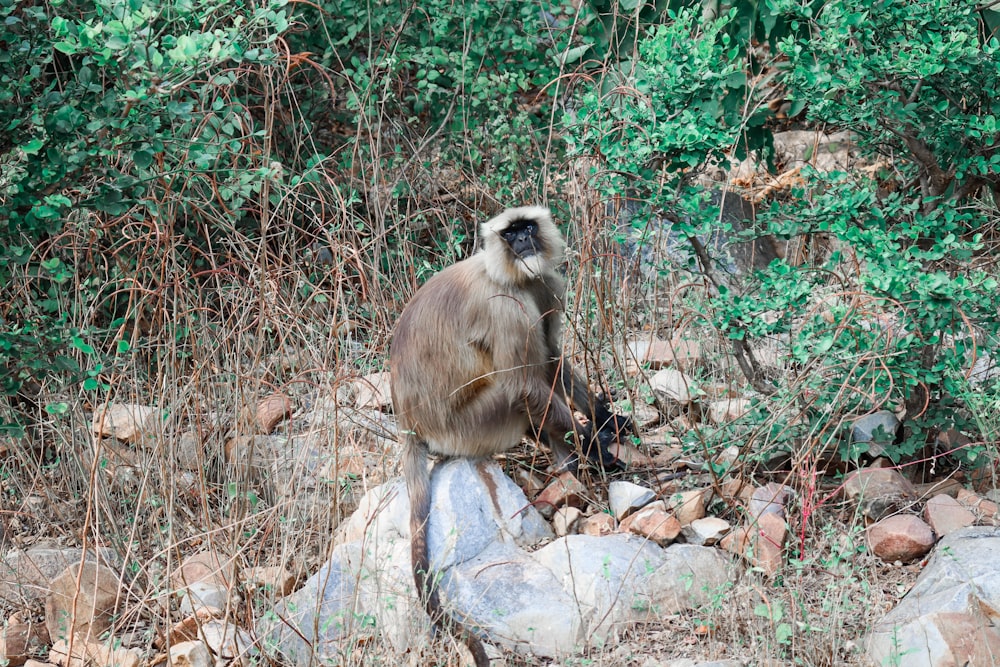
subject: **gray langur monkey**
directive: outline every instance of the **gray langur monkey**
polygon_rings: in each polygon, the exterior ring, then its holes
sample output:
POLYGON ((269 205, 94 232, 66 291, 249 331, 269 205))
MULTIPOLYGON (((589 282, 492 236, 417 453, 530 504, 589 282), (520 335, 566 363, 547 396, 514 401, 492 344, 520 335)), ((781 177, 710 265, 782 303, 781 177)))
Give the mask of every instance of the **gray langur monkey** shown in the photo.
POLYGON ((510 209, 481 225, 481 251, 433 275, 405 307, 396 327, 390 350, 392 401, 404 442, 403 471, 411 505, 412 566, 416 588, 434 625, 465 639, 479 667, 490 664, 481 641, 442 609, 429 567, 427 523, 431 507, 429 453, 447 457, 486 457, 512 448, 529 433, 549 444, 557 470, 576 470, 576 440, 585 456, 610 467, 617 462, 608 447, 634 430, 628 418, 614 414, 595 397, 562 356, 561 329, 565 283, 559 272, 566 245, 547 208, 533 206, 510 209), (575 419, 572 407, 588 415, 590 422, 585 428, 575 419))

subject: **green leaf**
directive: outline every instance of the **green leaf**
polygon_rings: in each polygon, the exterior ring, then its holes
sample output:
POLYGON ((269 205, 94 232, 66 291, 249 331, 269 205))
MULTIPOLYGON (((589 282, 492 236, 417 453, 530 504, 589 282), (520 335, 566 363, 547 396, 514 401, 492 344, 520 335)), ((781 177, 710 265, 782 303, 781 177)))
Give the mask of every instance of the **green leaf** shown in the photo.
POLYGON ((154 156, 153 152, 147 149, 143 149, 133 152, 133 160, 138 167, 142 169, 147 169, 152 164, 154 156))
POLYGON ((53 45, 54 49, 62 53, 69 55, 74 55, 79 51, 78 44, 65 41, 61 41, 63 42, 58 42, 53 45))
POLYGON ((554 55, 555 60, 561 67, 578 61, 592 48, 592 44, 583 44, 558 53, 554 55))
POLYGON ((35 155, 43 147, 45 142, 40 138, 35 138, 20 147, 23 152, 30 155, 35 155))
POLYGON ((95 351, 93 347, 85 342, 81 337, 77 336, 72 336, 72 346, 85 354, 90 355, 94 354, 95 351))

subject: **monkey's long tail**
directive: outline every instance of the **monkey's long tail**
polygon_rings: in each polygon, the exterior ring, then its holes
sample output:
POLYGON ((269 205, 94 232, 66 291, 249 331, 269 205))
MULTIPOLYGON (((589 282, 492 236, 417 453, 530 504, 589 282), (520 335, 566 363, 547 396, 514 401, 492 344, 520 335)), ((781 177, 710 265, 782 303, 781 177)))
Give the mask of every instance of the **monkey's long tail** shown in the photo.
POLYGON ((430 474, 428 468, 428 444, 412 435, 408 435, 405 449, 404 474, 411 506, 410 524, 411 532, 411 556, 414 581, 419 595, 434 626, 443 630, 465 642, 473 656, 476 667, 489 667, 490 661, 481 640, 442 608, 437 588, 430 573, 427 534, 427 528, 431 505, 430 474))

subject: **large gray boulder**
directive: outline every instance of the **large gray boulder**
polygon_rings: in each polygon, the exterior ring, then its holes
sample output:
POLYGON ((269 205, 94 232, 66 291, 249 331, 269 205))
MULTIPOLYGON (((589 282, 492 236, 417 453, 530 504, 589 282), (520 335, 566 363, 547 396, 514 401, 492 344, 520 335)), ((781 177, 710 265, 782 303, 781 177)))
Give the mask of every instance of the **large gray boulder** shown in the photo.
MULTIPOLYGON (((703 603, 732 577, 728 559, 715 549, 680 544, 664 549, 635 536, 617 534, 604 537, 573 535, 553 541, 551 529, 516 486, 495 463, 455 460, 436 466, 432 476, 433 506, 427 532, 432 566, 439 573, 442 603, 470 628, 477 628, 485 640, 521 654, 551 657, 573 653, 588 645, 612 642, 621 628, 703 603)), ((265 649, 280 653, 292 664, 306 666, 312 659, 329 660, 343 653, 345 642, 378 633, 399 653, 427 642, 430 625, 413 587, 409 551, 409 504, 404 483, 398 479, 370 491, 338 536, 338 544, 327 564, 298 591, 280 601, 257 627, 265 649)))
POLYGON ((1000 629, 995 626, 1000 608, 1000 529, 993 527, 969 527, 949 534, 937 544, 929 563, 916 582, 900 603, 876 624, 867 640, 867 653, 875 664, 902 664, 908 667, 957 667, 967 665, 994 665, 1000 658, 1000 629))

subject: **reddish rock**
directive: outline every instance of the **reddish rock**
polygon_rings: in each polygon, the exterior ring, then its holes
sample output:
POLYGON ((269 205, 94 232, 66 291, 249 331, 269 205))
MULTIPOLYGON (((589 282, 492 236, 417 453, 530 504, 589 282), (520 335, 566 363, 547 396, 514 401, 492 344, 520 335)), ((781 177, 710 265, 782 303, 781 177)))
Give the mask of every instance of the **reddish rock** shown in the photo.
POLYGON ((605 536, 617 532, 617 523, 613 516, 609 514, 601 512, 585 518, 579 523, 579 530, 580 534, 595 536, 605 536))
POLYGON ((700 489, 673 494, 666 498, 666 509, 672 511, 682 526, 686 526, 705 516, 705 500, 706 490, 700 489))
POLYGON ((976 521, 976 516, 956 499, 944 494, 938 494, 926 502, 924 514, 925 519, 939 538, 961 528, 974 525, 976 521))
POLYGON ((210 550, 189 556, 171 576, 171 584, 174 589, 182 589, 197 582, 204 582, 218 584, 227 588, 231 587, 235 581, 235 567, 232 561, 224 559, 210 550))
POLYGON ((294 589, 295 577, 282 566, 254 566, 246 569, 243 576, 248 584, 255 587, 262 588, 266 591, 272 591, 279 597, 287 595, 294 589))
POLYGON ((753 566, 761 568, 766 574, 775 574, 783 562, 783 550, 787 535, 787 529, 784 519, 773 513, 765 513, 760 517, 755 525, 742 527, 724 537, 720 544, 723 549, 748 559, 753 566))
POLYGON ((912 504, 918 497, 915 487, 895 469, 887 468, 865 468, 850 475, 845 482, 844 489, 848 497, 857 502, 863 513, 871 519, 878 520, 912 504))
POLYGON ((159 421, 159 411, 156 407, 128 404, 100 405, 95 411, 93 416, 92 427, 93 434, 99 438, 112 436, 124 442, 135 442, 143 438, 154 434, 159 421))
POLYGON ((941 661, 932 663, 936 667, 941 665, 960 666, 996 665, 1000 650, 1000 630, 994 624, 994 619, 983 614, 954 611, 939 611, 927 615, 922 620, 922 625, 928 637, 933 637, 933 641, 928 641, 927 653, 933 655, 944 655, 941 661))
POLYGON ((1000 508, 996 503, 986 499, 973 492, 963 488, 957 493, 956 498, 959 503, 973 511, 977 518, 977 522, 989 525, 997 525, 997 522, 1000 517, 1000 508))
POLYGON ((265 398, 258 403, 256 411, 256 419, 259 427, 264 434, 270 434, 278 424, 292 413, 292 404, 290 399, 286 396, 282 394, 274 394, 265 398))
POLYGON ((928 553, 935 541, 931 528, 917 516, 908 514, 890 516, 869 526, 866 532, 869 545, 875 555, 887 562, 908 562, 922 557, 928 553))
POLYGON ((540 493, 533 503, 537 510, 545 517, 549 519, 553 516, 554 512, 561 507, 568 505, 579 507, 583 505, 583 499, 589 490, 570 472, 563 472, 540 493))
POLYGON ((844 489, 849 499, 855 499, 860 495, 871 495, 877 493, 891 493, 899 495, 916 495, 913 484, 894 468, 875 468, 871 467, 859 470, 849 475, 844 484, 844 489))
POLYGON ((684 339, 665 340, 656 338, 631 341, 628 346, 635 363, 640 367, 645 366, 652 370, 657 370, 669 367, 688 368, 696 366, 701 356, 701 349, 698 342, 684 339))
POLYGON ((724 424, 738 419, 747 413, 751 407, 751 400, 746 398, 725 398, 710 403, 708 407, 708 415, 709 421, 715 424, 724 424))
POLYGON ((72 643, 72 654, 70 650, 70 643, 64 639, 56 640, 50 649, 48 658, 49 662, 64 667, 87 667, 91 666, 122 667, 139 667, 141 657, 137 650, 118 647, 120 642, 113 639, 105 642, 86 641, 82 638, 76 638, 72 643))
POLYGON ((927 483, 915 484, 914 486, 919 497, 924 498, 929 498, 941 494, 945 494, 955 498, 964 488, 961 482, 954 478, 947 478, 945 479, 927 483))
POLYGON ((170 645, 198 639, 200 628, 213 619, 221 617, 222 611, 202 607, 196 610, 195 613, 187 617, 170 628, 167 637, 170 645))
POLYGON ((758 528, 754 563, 768 574, 775 574, 783 563, 783 552, 787 536, 787 525, 782 517, 773 513, 764 513, 758 520, 758 528))
POLYGON ((122 594, 118 575, 108 567, 92 562, 86 562, 81 565, 73 565, 63 570, 49 585, 49 592, 46 598, 45 613, 46 624, 50 638, 54 641, 67 639, 75 634, 83 639, 94 639, 110 628, 122 594))
POLYGON ((727 503, 732 504, 741 505, 748 504, 754 491, 754 487, 747 482, 741 479, 736 478, 724 481, 720 487, 722 497, 727 503))
POLYGON ((666 546, 675 540, 681 531, 681 524, 673 514, 667 512, 662 501, 658 501, 643 508, 630 515, 620 523, 620 532, 630 532, 645 537, 662 546, 666 546))
POLYGON ((747 547, 749 547, 751 530, 746 526, 742 526, 723 537, 720 543, 721 548, 730 553, 740 556, 747 556, 747 547))
POLYGON ((46 627, 40 623, 27 623, 11 618, 5 626, 0 627, 0 659, 6 658, 8 667, 18 667, 24 664, 34 655, 39 655, 42 648, 50 643, 46 627))

